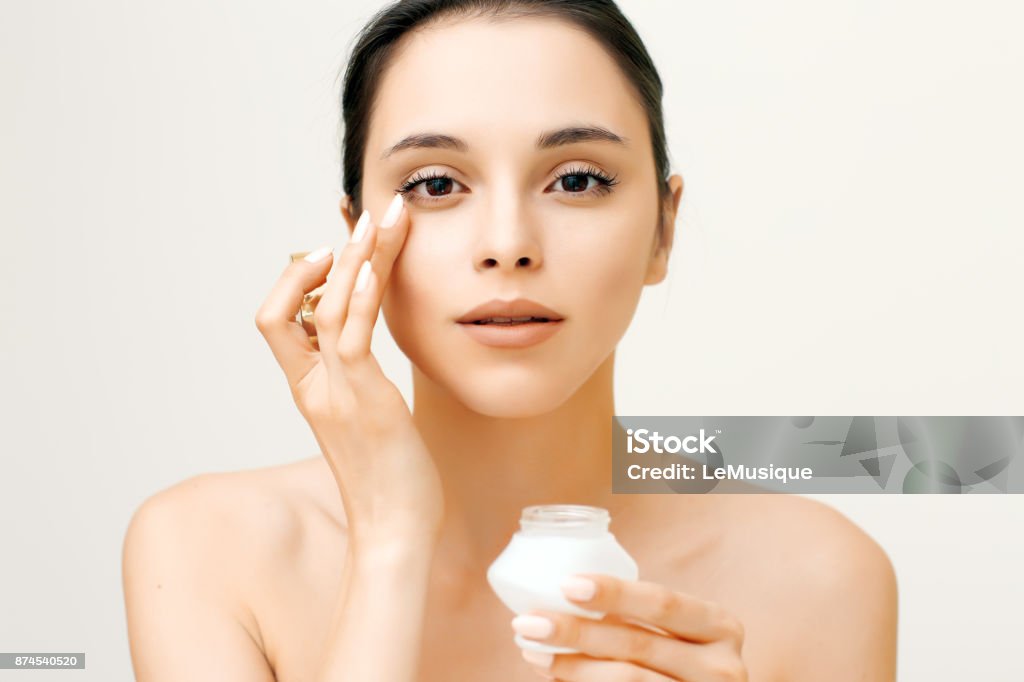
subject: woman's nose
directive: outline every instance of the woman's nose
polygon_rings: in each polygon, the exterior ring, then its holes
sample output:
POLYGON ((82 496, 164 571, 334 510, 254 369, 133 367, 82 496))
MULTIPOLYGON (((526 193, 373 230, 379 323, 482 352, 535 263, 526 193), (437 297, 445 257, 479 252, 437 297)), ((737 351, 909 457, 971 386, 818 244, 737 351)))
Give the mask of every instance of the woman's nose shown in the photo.
POLYGON ((474 255, 475 266, 477 270, 498 269, 512 271, 538 268, 542 261, 541 247, 539 237, 539 228, 522 208, 509 202, 501 202, 483 216, 474 255))

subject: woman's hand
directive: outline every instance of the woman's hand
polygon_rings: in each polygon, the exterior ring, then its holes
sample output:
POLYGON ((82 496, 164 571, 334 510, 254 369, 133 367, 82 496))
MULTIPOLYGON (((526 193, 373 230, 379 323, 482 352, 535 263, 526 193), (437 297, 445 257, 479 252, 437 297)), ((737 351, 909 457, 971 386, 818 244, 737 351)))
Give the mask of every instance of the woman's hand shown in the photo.
POLYGON ((389 533, 417 533, 437 531, 443 515, 443 497, 439 474, 398 388, 386 378, 370 350, 372 334, 389 275, 410 227, 402 196, 397 194, 382 223, 393 217, 394 225, 377 227, 366 212, 336 259, 329 252, 319 261, 296 260, 287 267, 256 314, 256 324, 285 373, 296 405, 311 427, 340 488, 350 534, 356 542, 389 533), (323 284, 328 280, 314 314, 319 351, 295 318, 305 294, 323 284), (362 291, 355 290, 361 267, 368 261, 359 280, 366 285, 362 291))
POLYGON ((513 618, 513 627, 524 637, 549 644, 574 648, 579 654, 547 654, 524 650, 523 655, 542 676, 574 682, 738 682, 747 680, 747 670, 740 656, 745 632, 740 621, 717 604, 670 590, 656 583, 645 581, 628 581, 605 575, 581 574, 566 581, 562 591, 568 599, 582 608, 606 613, 604 619, 598 621, 569 614, 538 610, 513 618), (587 599, 588 581, 593 583, 593 596, 587 599))

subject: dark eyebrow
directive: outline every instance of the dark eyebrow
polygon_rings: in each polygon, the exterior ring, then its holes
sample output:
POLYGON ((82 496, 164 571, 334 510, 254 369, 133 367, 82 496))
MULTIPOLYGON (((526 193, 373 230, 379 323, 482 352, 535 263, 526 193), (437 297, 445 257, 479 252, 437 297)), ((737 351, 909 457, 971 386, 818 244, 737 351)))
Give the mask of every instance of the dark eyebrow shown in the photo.
MULTIPOLYGON (((587 125, 567 127, 542 133, 535 142, 535 148, 539 151, 571 144, 590 141, 603 141, 628 146, 628 139, 600 126, 587 125)), ((381 156, 382 160, 402 150, 418 148, 437 148, 450 149, 464 153, 469 149, 468 143, 457 137, 441 133, 418 133, 407 136, 386 150, 381 156)))

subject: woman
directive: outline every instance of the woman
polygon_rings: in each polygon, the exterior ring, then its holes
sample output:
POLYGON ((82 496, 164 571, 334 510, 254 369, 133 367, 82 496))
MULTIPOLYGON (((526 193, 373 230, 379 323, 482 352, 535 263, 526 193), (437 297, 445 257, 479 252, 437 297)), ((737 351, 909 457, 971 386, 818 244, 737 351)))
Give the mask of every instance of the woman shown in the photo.
POLYGON ((892 680, 895 676, 896 586, 891 564, 877 544, 833 509, 804 498, 782 495, 612 495, 610 485, 614 350, 629 325, 642 289, 665 278, 683 179, 669 174, 657 73, 634 29, 611 1, 417 1, 389 5, 364 28, 348 65, 343 92, 345 197, 340 208, 352 235, 336 256, 322 248, 287 267, 255 316, 323 453, 279 468, 199 475, 150 497, 134 516, 124 544, 124 574, 131 649, 138 680, 299 681, 528 680, 540 677, 587 682, 892 680), (485 571, 516 529, 522 506, 550 503, 590 504, 610 510, 615 535, 641 566, 639 582, 590 575, 591 598, 577 603, 609 613, 601 622, 541 611, 513 619, 486 584, 485 571), (378 310, 413 367, 414 405, 412 412, 369 352, 378 310), (315 315, 317 347, 294 319, 304 294, 327 282, 315 315), (520 657, 512 627, 528 638, 576 648, 582 653, 520 657), (519 326, 505 318, 538 317, 519 326))

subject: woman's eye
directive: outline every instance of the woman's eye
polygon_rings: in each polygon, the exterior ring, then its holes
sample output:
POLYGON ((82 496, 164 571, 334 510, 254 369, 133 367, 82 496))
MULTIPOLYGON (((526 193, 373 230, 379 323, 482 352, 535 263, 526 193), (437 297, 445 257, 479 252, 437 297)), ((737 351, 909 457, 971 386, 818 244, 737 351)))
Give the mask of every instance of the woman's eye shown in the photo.
POLYGON ((573 173, 560 176, 556 181, 555 186, 559 187, 567 193, 583 193, 594 187, 600 186, 600 180, 595 176, 588 173, 573 173))
POLYGON ((584 167, 582 168, 574 168, 560 174, 557 178, 553 186, 561 189, 556 189, 556 193, 563 193, 572 195, 576 198, 585 198, 606 195, 612 191, 612 187, 618 183, 616 176, 609 176, 594 167, 584 167))
POLYGON ((424 192, 431 197, 440 197, 452 193, 454 184, 457 184, 453 178, 443 176, 424 180, 419 183, 423 188, 424 192))
POLYGON ((459 183, 449 176, 442 174, 434 174, 428 177, 414 177, 407 182, 397 191, 417 201, 429 202, 440 200, 453 192, 452 185, 459 183))

